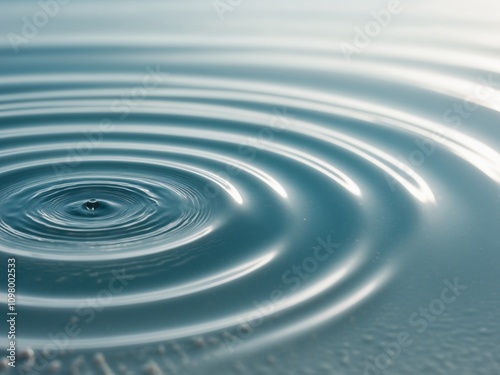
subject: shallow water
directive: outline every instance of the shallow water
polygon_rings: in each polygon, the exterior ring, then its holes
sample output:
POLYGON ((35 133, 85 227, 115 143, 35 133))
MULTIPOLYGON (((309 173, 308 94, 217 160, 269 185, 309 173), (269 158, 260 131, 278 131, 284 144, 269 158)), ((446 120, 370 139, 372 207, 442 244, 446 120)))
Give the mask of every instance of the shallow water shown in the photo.
MULTIPOLYGON (((488 3, 406 1, 389 14, 389 2, 291 1, 224 2, 202 1, 178 2, 68 2, 51 9, 45 25, 37 2, 2 2, 0 47, 0 256, 3 275, 9 258, 16 258, 17 307, 17 367, 9 370, 5 357, 0 364, 0 373, 123 374, 500 374, 498 317, 500 169, 499 139, 500 84, 499 5, 488 3), (25 22, 42 25, 29 30, 25 22)), ((7 313, 7 288, 2 286, 2 310, 7 313)), ((8 348, 6 323, 0 342, 8 348)))

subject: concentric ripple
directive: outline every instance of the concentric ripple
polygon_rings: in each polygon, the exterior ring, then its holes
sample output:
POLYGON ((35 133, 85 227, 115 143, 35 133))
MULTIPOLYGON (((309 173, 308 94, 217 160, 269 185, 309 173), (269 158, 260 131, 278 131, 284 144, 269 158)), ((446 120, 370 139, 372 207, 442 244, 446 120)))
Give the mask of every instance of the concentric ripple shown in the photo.
MULTIPOLYGON (((162 249, 188 242, 208 231, 207 220, 210 214, 209 210, 188 210, 192 203, 202 205, 203 192, 194 190, 195 180, 188 184, 172 176, 168 181, 154 180, 131 174, 125 170, 121 171, 125 166, 117 164, 113 170, 116 175, 112 179, 95 164, 86 166, 81 165, 78 172, 63 179, 42 166, 11 169, 5 176, 0 205, 2 214, 1 219, 2 247, 13 254, 29 254, 34 257, 75 260, 95 260, 98 255, 107 259, 137 256, 136 249, 143 249, 144 241, 150 240, 147 252, 151 252, 159 242, 163 242, 162 249)), ((127 169, 133 164, 127 164, 127 169)))
MULTIPOLYGON (((43 373, 52 369, 37 362, 47 356, 47 344, 70 322, 79 332, 66 341, 57 359, 74 374, 84 373, 89 352, 103 375, 114 374, 120 366, 105 361, 108 355, 137 370, 137 363, 164 355, 166 346, 178 355, 186 373, 196 373, 191 363, 228 363, 235 349, 245 353, 335 324, 374 301, 382 301, 419 256, 433 260, 441 242, 438 223, 456 224, 464 207, 466 187, 451 187, 450 180, 480 181, 489 195, 500 183, 500 159, 494 123, 499 107, 477 97, 469 98, 479 125, 475 131, 448 124, 442 115, 463 99, 463 88, 476 89, 475 74, 487 76, 496 70, 488 59, 465 66, 434 54, 423 62, 417 48, 395 56, 399 41, 383 44, 348 65, 325 35, 308 34, 296 39, 301 9, 311 11, 310 5, 295 5, 283 27, 291 34, 284 37, 266 12, 263 21, 272 37, 262 38, 248 34, 248 23, 263 12, 259 2, 248 8, 241 25, 228 24, 238 38, 224 32, 186 31, 174 14, 197 14, 194 5, 148 5, 141 12, 154 19, 155 9, 166 7, 173 22, 163 31, 170 37, 156 38, 153 29, 125 40, 119 33, 98 37, 105 28, 97 18, 95 29, 68 42, 63 35, 47 34, 8 58, 0 57, 0 193, 0 259, 16 258, 19 294, 18 307, 23 313, 21 344, 29 355, 22 365, 43 373), (128 355, 140 346, 144 352, 128 355), (201 355, 193 347, 206 349, 201 355)), ((70 26, 85 5, 79 4, 57 21, 70 26)), ((144 370, 149 374, 175 373, 176 365, 155 365, 144 370)), ((407 38, 410 45, 439 49, 441 42, 407 38)), ((318 34, 332 22, 321 17, 324 4, 315 10, 318 34)), ((468 45, 457 44, 454 52, 459 56, 468 45)), ((199 21, 209 31, 213 21, 199 21)), ((2 55, 10 46, 0 44, 2 55)), ((413 19, 406 26, 416 27, 413 19)))

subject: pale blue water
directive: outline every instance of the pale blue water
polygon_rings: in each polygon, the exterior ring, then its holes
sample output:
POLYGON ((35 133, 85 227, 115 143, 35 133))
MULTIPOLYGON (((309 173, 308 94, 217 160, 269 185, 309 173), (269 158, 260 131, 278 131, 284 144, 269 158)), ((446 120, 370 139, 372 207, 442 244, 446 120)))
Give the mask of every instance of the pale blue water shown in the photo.
MULTIPOLYGON (((1 314, 7 314, 7 259, 15 257, 17 290, 16 369, 10 368, 4 351, 0 364, 0 374, 407 374, 499 374, 499 286, 500 129, 500 4, 486 1, 416 1, 390 2, 290 1, 75 1, 64 2, 0 2, 0 206, 1 314)), ((2 318, 1 349, 8 348, 6 319, 2 318)))

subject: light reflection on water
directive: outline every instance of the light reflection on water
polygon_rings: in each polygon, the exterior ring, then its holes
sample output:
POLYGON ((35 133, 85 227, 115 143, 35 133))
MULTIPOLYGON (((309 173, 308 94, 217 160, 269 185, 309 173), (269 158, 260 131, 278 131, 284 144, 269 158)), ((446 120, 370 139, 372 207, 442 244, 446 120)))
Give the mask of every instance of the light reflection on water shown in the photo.
POLYGON ((368 369, 389 373, 494 373, 500 364, 491 351, 500 343, 494 311, 498 310, 496 259, 500 169, 498 117, 500 94, 498 6, 490 3, 404 1, 343 4, 339 1, 157 2, 72 1, 44 11, 37 2, 3 2, 0 47, 0 260, 16 257, 18 297, 18 368, 40 374, 58 372, 87 373, 216 374, 362 373, 368 369), (432 304, 443 288, 443 281, 457 278, 467 285, 467 290, 443 311, 432 314, 432 304), (376 360, 402 331, 410 334, 413 342, 385 366, 376 360), (431 306, 428 328, 416 332, 411 316, 423 306, 431 306), (49 12, 46 24, 39 12, 49 12))

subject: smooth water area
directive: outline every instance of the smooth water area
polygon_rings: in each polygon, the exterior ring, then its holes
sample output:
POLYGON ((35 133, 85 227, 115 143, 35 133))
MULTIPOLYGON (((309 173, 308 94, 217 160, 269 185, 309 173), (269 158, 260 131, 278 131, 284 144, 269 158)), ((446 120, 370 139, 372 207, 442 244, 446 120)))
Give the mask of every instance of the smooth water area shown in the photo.
MULTIPOLYGON (((499 293, 500 119, 500 5, 489 1, 415 1, 387 2, 293 1, 75 1, 54 3, 48 11, 36 2, 0 2, 0 274, 5 275, 9 258, 16 258, 17 305, 17 368, 12 370, 2 356, 0 374, 317 374, 500 374, 499 293)), ((0 292, 2 314, 7 313, 7 289, 3 279, 0 292)), ((1 348, 8 347, 6 322, 0 335, 1 348)))

